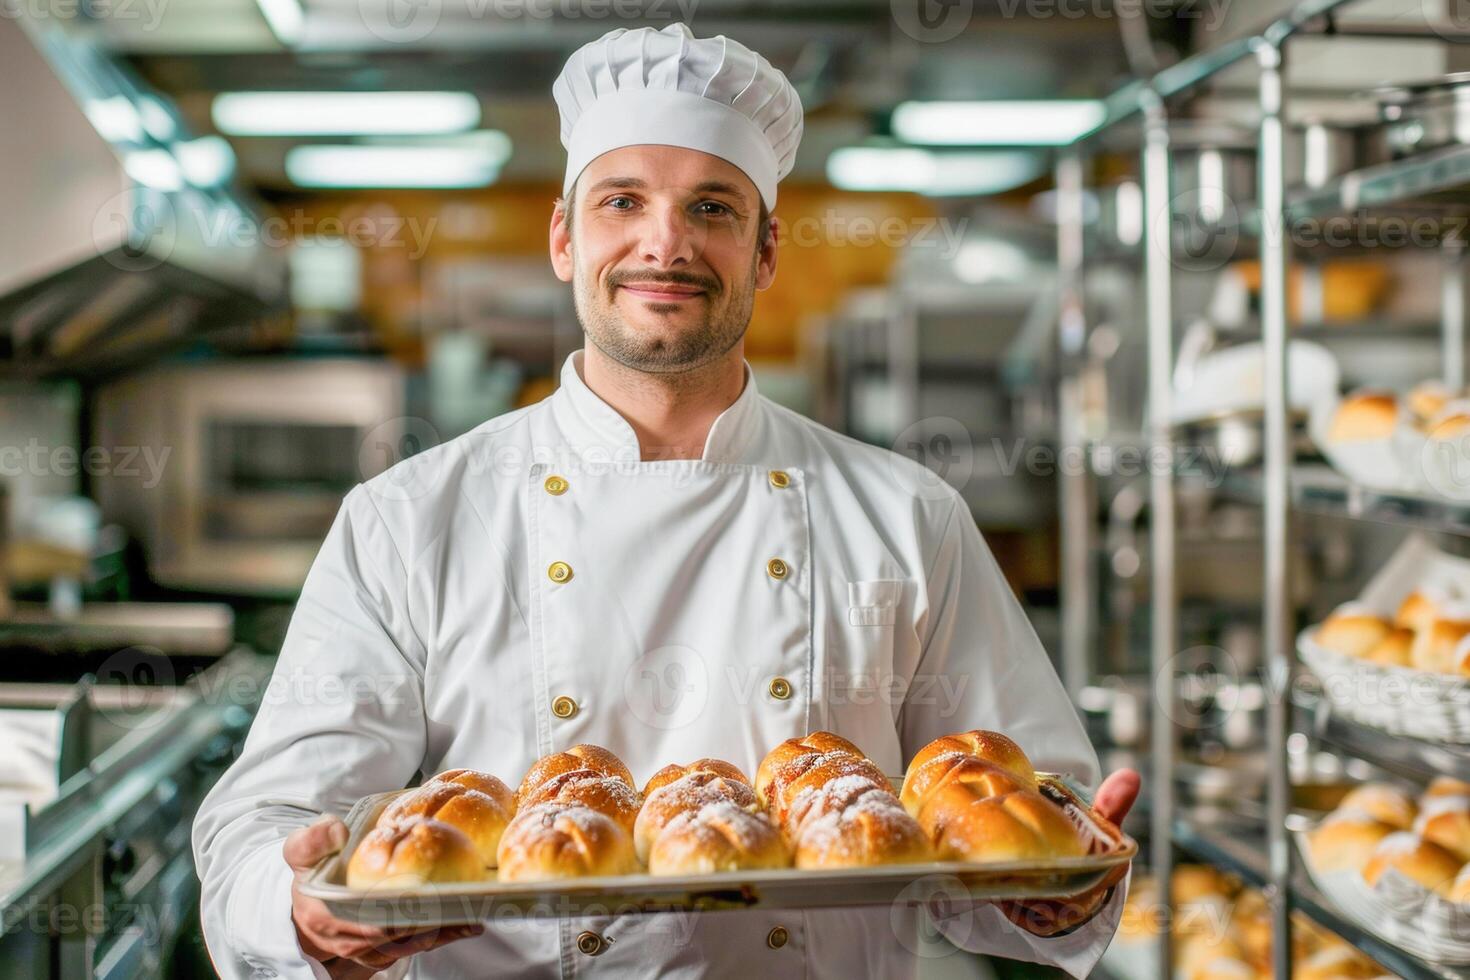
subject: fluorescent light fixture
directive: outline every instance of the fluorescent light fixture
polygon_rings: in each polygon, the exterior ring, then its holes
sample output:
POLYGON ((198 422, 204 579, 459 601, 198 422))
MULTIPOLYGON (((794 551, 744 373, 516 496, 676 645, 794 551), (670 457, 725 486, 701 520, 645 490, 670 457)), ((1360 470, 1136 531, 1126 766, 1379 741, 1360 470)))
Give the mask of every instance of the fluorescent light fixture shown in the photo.
POLYGON ((1002 282, 1024 282, 1032 270, 1032 263, 1025 251, 1013 243, 999 239, 987 238, 973 238, 962 243, 954 259, 955 274, 964 282, 974 285, 1002 282))
POLYGON ((504 161, 502 155, 474 146, 309 145, 295 147, 288 152, 285 163, 287 176, 298 186, 326 188, 463 188, 485 186, 494 182, 504 161))
POLYGON ((142 120, 137 109, 130 100, 122 96, 111 96, 106 98, 88 100, 85 106, 85 114, 96 130, 104 139, 114 143, 141 143, 144 138, 144 129, 142 120))
POLYGON ((481 122, 480 101, 470 92, 428 91, 424 92, 242 92, 218 94, 213 103, 212 116, 217 129, 230 135, 255 136, 361 135, 436 135, 469 131, 481 122))
POLYGON ((293 46, 300 38, 304 22, 304 13, 300 0, 257 0, 257 4, 270 29, 280 43, 286 46, 293 46))
POLYGON ((212 135, 180 143, 174 146, 174 152, 185 179, 191 184, 200 188, 210 188, 220 186, 227 182, 234 172, 235 156, 229 143, 221 137, 212 135))
POLYGON ((1029 101, 986 101, 904 102, 895 108, 892 119, 893 134, 904 142, 916 144, 970 146, 1052 146, 1069 144, 1101 123, 1105 114, 1104 103, 1096 100, 1033 100, 1029 101))
POLYGON ((1037 178, 1044 171, 1044 160, 1040 153, 1021 151, 937 152, 915 147, 859 147, 842 148, 832 153, 827 160, 828 181, 840 189, 864 191, 908 191, 934 196, 995 194, 1015 188, 1037 178))
POLYGON ((172 192, 181 190, 184 183, 182 171, 179 164, 169 152, 163 149, 151 148, 129 151, 123 155, 123 167, 129 177, 141 184, 161 191, 172 192))

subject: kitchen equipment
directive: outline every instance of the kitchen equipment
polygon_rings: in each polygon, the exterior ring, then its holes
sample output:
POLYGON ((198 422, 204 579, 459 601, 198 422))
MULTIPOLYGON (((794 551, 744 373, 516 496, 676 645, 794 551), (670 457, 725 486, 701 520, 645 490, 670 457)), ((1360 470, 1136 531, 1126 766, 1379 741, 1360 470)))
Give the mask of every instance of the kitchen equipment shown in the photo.
POLYGON ((1088 803, 1060 777, 1038 773, 1044 793, 1065 807, 1071 817, 1095 836, 1094 852, 1086 857, 1037 862, 943 862, 829 870, 791 869, 729 872, 698 876, 656 877, 647 874, 528 883, 477 882, 429 885, 395 891, 352 889, 344 885, 347 860, 389 802, 409 789, 377 794, 361 799, 347 815, 349 838, 343 850, 321 861, 300 884, 301 894, 323 901, 338 918, 393 928, 420 927, 529 916, 725 910, 755 908, 793 908, 899 904, 922 905, 937 898, 972 900, 1074 896, 1101 882, 1110 870, 1133 859, 1138 845, 1110 823, 1092 812, 1088 803))
POLYGON ((1359 167, 1379 162, 1387 156, 1382 130, 1375 126, 1355 125, 1311 119, 1292 126, 1287 131, 1286 150, 1286 182, 1289 187, 1321 188, 1338 176, 1359 167))
POLYGON ((1470 72, 1458 72, 1415 84, 1381 87, 1370 93, 1377 99, 1386 144, 1393 157, 1402 157, 1447 146, 1470 142, 1470 72))
POLYGON ((258 594, 289 594, 298 589, 347 491, 425 445, 433 435, 426 424, 404 418, 404 376, 391 362, 365 359, 325 358, 255 360, 166 366, 113 383, 99 391, 94 418, 94 442, 133 464, 113 467, 97 478, 93 487, 106 519, 120 524, 143 544, 150 572, 157 581, 174 587, 258 594))

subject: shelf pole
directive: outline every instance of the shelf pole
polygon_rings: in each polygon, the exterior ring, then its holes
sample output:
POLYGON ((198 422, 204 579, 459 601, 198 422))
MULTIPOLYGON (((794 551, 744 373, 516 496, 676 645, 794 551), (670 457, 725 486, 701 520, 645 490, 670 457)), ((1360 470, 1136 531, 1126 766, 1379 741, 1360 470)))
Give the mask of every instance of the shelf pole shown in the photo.
MULTIPOLYGON (((1172 415, 1173 328, 1171 287, 1172 265, 1172 236, 1168 118, 1162 100, 1154 95, 1144 100, 1144 144, 1141 163, 1143 177, 1149 440, 1150 444, 1151 662, 1154 690, 1151 730, 1151 791, 1150 854, 1160 902, 1172 921, 1172 830, 1175 813, 1174 772, 1177 739, 1175 703, 1177 699, 1174 658, 1177 652, 1177 609, 1172 415)), ((1160 929, 1159 978, 1165 980, 1172 976, 1171 929, 1160 929)))
MULTIPOLYGON (((1057 200, 1057 258, 1059 285, 1058 355, 1059 371, 1058 407, 1060 444, 1065 458, 1076 462, 1084 459, 1080 370, 1086 337, 1083 289, 1085 204, 1084 163, 1077 151, 1063 153, 1056 168, 1057 200)), ((1090 678, 1089 648, 1095 597, 1093 566, 1095 517, 1094 490, 1089 468, 1080 464, 1060 467, 1059 487, 1062 639, 1061 657, 1062 679, 1075 704, 1090 678)))
POLYGON ((1445 238, 1442 246, 1444 261, 1442 272, 1442 336, 1443 382, 1451 391, 1458 392, 1464 388, 1465 362, 1464 334, 1466 314, 1465 281, 1465 240, 1457 236, 1445 238))
POLYGON ((1263 40, 1257 44, 1260 109, 1258 196, 1261 222, 1261 315, 1264 356, 1264 618, 1263 627, 1268 699, 1267 734, 1267 859, 1273 930, 1273 977, 1291 977, 1291 846, 1287 828, 1291 792, 1287 749, 1291 720, 1290 686, 1292 674, 1292 611, 1288 556, 1289 528, 1289 435, 1287 411, 1287 299, 1286 294, 1287 232, 1285 209, 1282 48, 1263 40))

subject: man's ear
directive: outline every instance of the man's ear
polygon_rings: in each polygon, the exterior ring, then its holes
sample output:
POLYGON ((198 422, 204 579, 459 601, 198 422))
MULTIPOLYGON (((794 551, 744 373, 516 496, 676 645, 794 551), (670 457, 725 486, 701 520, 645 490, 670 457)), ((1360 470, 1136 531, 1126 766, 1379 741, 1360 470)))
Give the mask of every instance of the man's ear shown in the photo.
POLYGON ((775 279, 777 260, 777 248, 783 228, 778 218, 772 214, 769 219, 769 234, 765 243, 760 249, 757 258, 757 267, 755 281, 755 289, 762 290, 768 289, 775 279))
POLYGON ((567 209, 572 206, 569 202, 559 199, 552 213, 549 231, 549 249, 551 262, 556 275, 562 282, 572 282, 574 270, 571 235, 567 222, 567 209))

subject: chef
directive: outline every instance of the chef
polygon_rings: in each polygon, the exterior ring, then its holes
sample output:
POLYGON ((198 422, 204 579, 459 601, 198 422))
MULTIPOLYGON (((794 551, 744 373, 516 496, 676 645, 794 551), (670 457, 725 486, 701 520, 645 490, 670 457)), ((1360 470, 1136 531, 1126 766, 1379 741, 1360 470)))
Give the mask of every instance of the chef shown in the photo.
MULTIPOLYGON (((551 264, 571 286, 587 345, 566 360, 554 395, 408 460, 349 492, 308 576, 265 697, 241 753, 204 801, 193 831, 207 947, 224 978, 405 976, 434 980, 488 976, 901 977, 916 973, 920 913, 909 907, 513 919, 423 933, 381 931, 338 920, 295 888, 297 877, 346 839, 341 817, 360 796, 410 786, 447 767, 479 768, 514 784, 537 757, 586 741, 612 749, 641 782, 665 763, 717 756, 750 771, 781 740, 825 728, 853 740, 890 774, 935 736, 977 727, 1007 732, 1041 768, 1097 785, 1098 762, 1044 652, 957 492, 908 459, 839 435, 764 398, 742 352, 754 294, 774 281, 781 224, 771 213, 802 136, 802 104, 788 80, 761 57, 728 37, 699 38, 680 23, 663 29, 615 30, 573 54, 554 86, 569 165, 550 222, 551 264)), ((962 907, 940 917, 940 929, 965 948, 1088 973, 1116 928, 1124 890, 1114 886, 1068 905, 962 907)), ((1137 795, 1137 774, 1118 773, 1099 790, 1099 808, 1120 819, 1137 795)))

